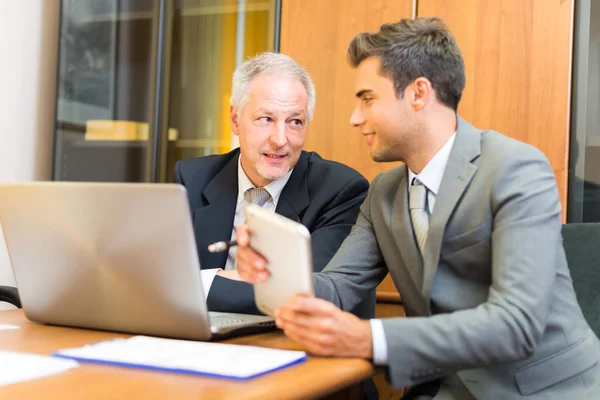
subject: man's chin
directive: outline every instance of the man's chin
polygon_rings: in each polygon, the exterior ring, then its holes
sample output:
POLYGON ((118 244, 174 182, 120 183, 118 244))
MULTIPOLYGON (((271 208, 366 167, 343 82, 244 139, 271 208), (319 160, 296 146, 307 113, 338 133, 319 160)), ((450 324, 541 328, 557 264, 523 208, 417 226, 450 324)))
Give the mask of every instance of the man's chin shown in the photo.
POLYGON ((378 162, 383 162, 384 156, 380 150, 375 147, 374 146, 371 150, 371 157, 373 161, 378 162))
POLYGON ((398 161, 398 157, 395 157, 387 152, 381 149, 379 149, 373 148, 371 152, 371 157, 373 161, 378 162, 389 162, 398 161))
POLYGON ((266 167, 258 168, 258 173, 265 179, 271 181, 277 180, 286 174, 290 170, 289 166, 290 165, 286 163, 285 165, 277 166, 278 167, 270 166, 266 167))

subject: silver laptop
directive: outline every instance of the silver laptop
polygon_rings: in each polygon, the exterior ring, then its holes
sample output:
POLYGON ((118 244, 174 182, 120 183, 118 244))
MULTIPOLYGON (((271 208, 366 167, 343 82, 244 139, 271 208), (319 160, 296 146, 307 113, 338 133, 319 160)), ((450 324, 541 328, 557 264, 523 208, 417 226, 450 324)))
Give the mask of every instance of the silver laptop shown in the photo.
POLYGON ((208 312, 201 284, 200 265, 194 237, 190 208, 185 187, 173 184, 33 182, 0 184, 0 218, 11 262, 25 314, 30 320, 42 323, 195 340, 206 340, 240 335, 274 328, 273 318, 261 316, 208 312))

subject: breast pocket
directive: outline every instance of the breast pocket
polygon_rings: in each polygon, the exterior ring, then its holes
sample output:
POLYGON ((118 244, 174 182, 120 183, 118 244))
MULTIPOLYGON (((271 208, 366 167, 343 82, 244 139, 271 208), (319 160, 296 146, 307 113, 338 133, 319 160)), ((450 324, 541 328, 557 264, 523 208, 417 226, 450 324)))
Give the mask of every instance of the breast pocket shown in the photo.
POLYGON ((466 232, 458 234, 452 237, 447 238, 443 244, 445 254, 449 254, 466 249, 483 241, 490 238, 491 234, 489 226, 486 224, 482 224, 477 227, 466 232))
POLYGON ((483 224, 476 228, 449 238, 445 240, 442 246, 441 257, 441 262, 450 267, 456 275, 470 278, 483 283, 488 283, 491 278, 490 258, 491 242, 491 233, 489 225, 483 224))

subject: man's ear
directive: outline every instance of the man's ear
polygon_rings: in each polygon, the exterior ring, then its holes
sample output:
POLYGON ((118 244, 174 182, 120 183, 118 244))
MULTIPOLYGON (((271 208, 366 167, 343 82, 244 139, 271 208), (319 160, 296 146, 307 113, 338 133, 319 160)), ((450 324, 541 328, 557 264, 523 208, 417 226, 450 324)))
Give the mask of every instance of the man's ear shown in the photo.
POLYGON ((432 94, 433 89, 431 83, 427 78, 423 77, 419 77, 413 82, 411 86, 412 86, 410 102, 414 110, 417 111, 423 109, 429 101, 432 94))
POLYGON ((230 107, 230 122, 232 131, 236 136, 239 135, 239 126, 238 109, 232 105, 230 107))

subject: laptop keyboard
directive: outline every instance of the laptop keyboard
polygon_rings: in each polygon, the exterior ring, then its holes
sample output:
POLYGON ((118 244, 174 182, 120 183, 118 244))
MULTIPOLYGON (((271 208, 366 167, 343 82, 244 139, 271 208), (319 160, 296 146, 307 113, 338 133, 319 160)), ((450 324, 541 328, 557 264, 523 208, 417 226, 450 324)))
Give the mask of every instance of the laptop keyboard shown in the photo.
POLYGON ((229 316, 212 316, 210 319, 211 325, 218 327, 225 327, 237 324, 244 322, 244 320, 240 318, 233 318, 229 316))

